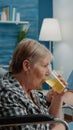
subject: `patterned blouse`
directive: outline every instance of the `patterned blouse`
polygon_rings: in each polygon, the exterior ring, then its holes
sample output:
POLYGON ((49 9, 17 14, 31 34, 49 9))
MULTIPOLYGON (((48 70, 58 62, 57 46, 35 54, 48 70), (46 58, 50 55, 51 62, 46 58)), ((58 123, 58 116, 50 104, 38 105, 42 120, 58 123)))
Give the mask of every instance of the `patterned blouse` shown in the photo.
MULTIPOLYGON (((48 111, 48 105, 46 100, 45 99, 43 94, 35 90, 32 90, 31 92, 31 96, 33 100, 31 100, 25 92, 22 87, 16 79, 12 77, 11 73, 5 73, 7 74, 3 76, 0 80, 0 117, 5 116, 12 116, 19 115, 32 114, 36 114, 40 113, 45 114, 49 114, 48 111)), ((39 125, 35 124, 37 125, 28 125, 22 126, 10 127, 0 128, 0 130, 49 130, 49 124, 44 125, 42 124, 37 124, 39 125)))

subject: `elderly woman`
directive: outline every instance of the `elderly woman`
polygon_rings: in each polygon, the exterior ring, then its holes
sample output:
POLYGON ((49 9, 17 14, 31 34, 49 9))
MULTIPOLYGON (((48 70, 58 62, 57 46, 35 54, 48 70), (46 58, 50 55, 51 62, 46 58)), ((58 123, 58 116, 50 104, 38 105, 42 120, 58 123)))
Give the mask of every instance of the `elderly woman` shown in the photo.
MULTIPOLYGON (((64 92, 60 94, 58 94, 52 90, 47 93, 46 100, 43 95, 44 94, 39 93, 38 90, 47 77, 50 75, 50 64, 53 58, 52 54, 51 53, 45 46, 34 40, 30 39, 23 39, 18 45, 14 53, 10 66, 10 71, 4 75, 2 79, 0 81, 0 93, 1 97, 0 102, 1 102, 0 107, 0 116, 7 116, 31 114, 37 114, 41 113, 46 114, 50 114, 54 116, 55 117, 59 117, 61 116, 62 102, 63 102, 62 98, 64 94, 64 92), (50 105, 49 107, 49 103, 50 101, 50 105), (51 96, 52 95, 54 96, 51 96)), ((48 124, 44 125, 43 124, 41 125, 30 125, 22 126, 21 125, 20 130, 49 130, 49 126, 48 124)), ((65 81, 63 79, 62 82, 66 85, 65 81)), ((18 128, 14 128, 14 130, 16 129, 18 128)), ((6 130, 6 128, 4 129, 6 130)), ((12 128, 11 130, 13 130, 12 128)))

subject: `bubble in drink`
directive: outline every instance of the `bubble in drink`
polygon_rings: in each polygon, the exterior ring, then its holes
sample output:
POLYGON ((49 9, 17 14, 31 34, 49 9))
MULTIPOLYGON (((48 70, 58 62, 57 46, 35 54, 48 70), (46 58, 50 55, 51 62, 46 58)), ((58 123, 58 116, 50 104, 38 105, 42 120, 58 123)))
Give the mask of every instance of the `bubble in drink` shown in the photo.
POLYGON ((60 93, 64 91, 65 87, 62 82, 57 78, 59 77, 54 77, 56 78, 52 78, 46 79, 46 81, 45 82, 51 86, 53 90, 57 92, 58 93, 60 93))

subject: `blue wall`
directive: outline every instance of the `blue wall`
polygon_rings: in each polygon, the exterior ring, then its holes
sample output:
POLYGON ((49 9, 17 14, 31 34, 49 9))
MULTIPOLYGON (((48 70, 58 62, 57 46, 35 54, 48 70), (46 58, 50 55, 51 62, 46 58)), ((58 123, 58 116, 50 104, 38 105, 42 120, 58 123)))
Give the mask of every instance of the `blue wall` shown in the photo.
MULTIPOLYGON (((28 0, 4 0, 6 1, 0 0, 0 12, 1 12, 4 6, 12 4, 14 6, 18 8, 21 15, 21 20, 24 21, 26 20, 30 22, 30 27, 29 32, 27 36, 28 37, 33 38, 38 40, 39 34, 40 29, 43 18, 48 17, 52 17, 52 0, 30 0, 32 1, 28 0)), ((11 60, 12 54, 15 48, 17 39, 19 32, 19 31, 21 27, 20 25, 4 24, 0 24, 0 65, 4 64, 6 64, 4 65, 9 64, 10 60, 11 60)), ((42 42, 42 44, 45 44, 48 48, 48 43, 46 42, 42 42)))
MULTIPOLYGON (((52 2, 53 4, 52 0, 39 0, 39 33, 40 31, 40 27, 41 29, 42 22, 44 18, 52 18, 53 16, 53 9, 52 5, 53 7, 52 2)), ((47 48, 49 48, 49 42, 43 42, 45 41, 41 42, 41 43, 46 45, 47 48)))

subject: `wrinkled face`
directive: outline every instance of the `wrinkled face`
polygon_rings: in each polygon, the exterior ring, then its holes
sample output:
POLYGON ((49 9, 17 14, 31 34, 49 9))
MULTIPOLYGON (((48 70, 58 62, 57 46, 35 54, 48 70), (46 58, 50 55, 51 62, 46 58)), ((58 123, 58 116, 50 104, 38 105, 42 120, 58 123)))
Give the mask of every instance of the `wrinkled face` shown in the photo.
POLYGON ((32 86, 31 84, 32 88, 30 89, 36 89, 40 88, 40 87, 44 81, 50 74, 50 67, 49 69, 50 62, 48 57, 44 58, 46 59, 40 59, 36 64, 35 63, 33 67, 31 64, 30 69, 30 79, 32 86))

